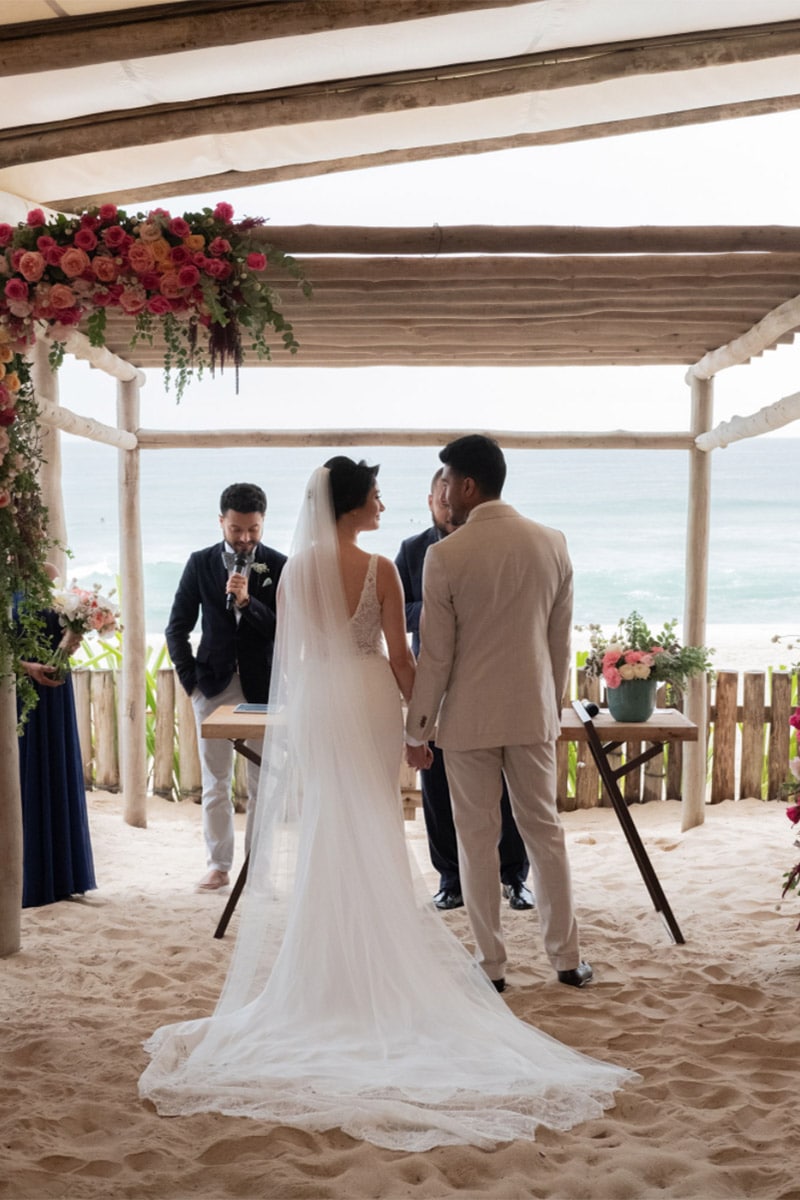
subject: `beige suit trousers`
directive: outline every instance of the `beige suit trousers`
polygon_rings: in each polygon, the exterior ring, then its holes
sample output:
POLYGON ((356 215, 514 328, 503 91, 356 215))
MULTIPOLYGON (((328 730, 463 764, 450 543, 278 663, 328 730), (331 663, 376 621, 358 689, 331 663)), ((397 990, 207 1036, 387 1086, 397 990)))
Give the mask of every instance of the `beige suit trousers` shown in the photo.
POLYGON ((570 871, 563 829, 556 807, 556 766, 555 743, 550 742, 465 751, 443 750, 459 850, 460 878, 465 905, 476 943, 478 960, 491 980, 504 979, 507 961, 501 922, 501 900, 497 846, 501 831, 500 802, 503 772, 506 777, 512 811, 528 855, 545 950, 555 971, 575 969, 580 960, 578 932, 574 915, 570 871))

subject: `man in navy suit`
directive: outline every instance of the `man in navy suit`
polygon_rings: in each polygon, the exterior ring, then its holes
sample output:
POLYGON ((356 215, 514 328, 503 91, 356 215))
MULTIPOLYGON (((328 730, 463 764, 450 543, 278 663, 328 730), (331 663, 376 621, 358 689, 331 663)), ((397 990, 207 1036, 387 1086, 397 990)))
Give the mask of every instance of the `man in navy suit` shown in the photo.
MULTIPOLYGON (((444 910, 463 907, 459 869, 456 834, 442 751, 430 742, 434 758, 430 769, 420 771, 423 808, 431 861, 440 876, 440 887, 433 899, 436 907, 444 910)), ((423 563, 428 547, 452 532, 455 526, 450 523, 448 510, 443 499, 444 488, 441 467, 433 477, 428 502, 433 522, 429 530, 404 540, 395 561, 404 587, 407 629, 412 633, 412 646, 416 656, 419 652, 419 629, 422 604, 422 577, 423 563)), ((531 909, 535 899, 525 884, 529 868, 524 845, 511 812, 507 790, 504 783, 501 804, 502 834, 499 846, 501 880, 504 893, 513 909, 531 909)))
MULTIPOLYGON (((276 590, 286 556, 260 543, 267 504, 265 492, 255 484, 239 483, 228 486, 221 495, 219 520, 224 541, 193 553, 187 562, 175 596, 166 631, 167 646, 182 685, 191 698, 197 726, 202 772, 203 827, 207 850, 208 871, 196 889, 212 892, 228 885, 234 850, 234 827, 231 794, 234 749, 230 741, 200 737, 202 721, 221 704, 267 703, 276 623, 276 590), (202 610, 200 645, 193 651, 190 638, 202 610)), ((257 793, 259 768, 248 762, 248 791, 247 846, 257 793)), ((257 752, 262 748, 256 743, 247 743, 257 752)))

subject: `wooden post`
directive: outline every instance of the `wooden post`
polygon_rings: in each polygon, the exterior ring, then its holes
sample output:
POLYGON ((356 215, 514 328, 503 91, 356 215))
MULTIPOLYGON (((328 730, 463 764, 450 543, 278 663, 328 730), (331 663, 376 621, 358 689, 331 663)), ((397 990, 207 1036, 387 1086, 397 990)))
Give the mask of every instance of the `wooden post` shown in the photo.
POLYGON ((713 756, 711 802, 715 804, 735 797, 735 754, 736 746, 738 673, 731 671, 719 671, 716 680, 715 713, 713 731, 713 756))
MULTIPOLYGON (((568 794, 568 774, 570 751, 570 743, 558 741, 556 747, 557 779, 557 807, 559 812, 572 811, 576 808, 575 797, 568 794)), ((561 703, 562 708, 570 706, 571 700, 569 685, 561 703)))
MULTIPOLYGON (((600 779, 599 772, 592 758, 588 743, 578 743, 578 756, 576 776, 576 808, 582 809, 598 807, 600 803, 600 779)), ((584 671, 580 670, 578 674, 578 697, 599 703, 600 691, 599 679, 587 678, 584 671)))
POLYGON ((235 813, 245 813, 247 809, 249 792, 248 787, 248 760, 237 753, 234 757, 233 788, 233 807, 235 813))
POLYGON ((20 950, 21 942, 22 856, 22 815, 19 770, 19 753, 17 731, 16 689, 13 674, 9 673, 9 663, 3 661, 0 665, 0 756, 0 872, 0 958, 9 956, 20 950))
MULTIPOLYGON (((666 776, 664 794, 664 799, 681 799, 682 795, 683 742, 675 741, 667 744, 666 749, 666 776)), ((672 693, 672 706, 678 711, 684 711, 684 700, 683 693, 673 688, 672 693)))
POLYGON ((173 793, 173 773, 176 729, 175 720, 175 676, 172 668, 160 668, 157 674, 156 683, 156 708, 153 777, 153 791, 155 795, 171 797, 173 793))
POLYGON ((117 742, 117 729, 114 673, 108 669, 94 670, 91 688, 94 731, 95 755, 95 786, 103 790, 118 791, 120 781, 117 742))
POLYGON ((91 707, 91 679, 92 671, 88 669, 79 669, 72 672, 72 678, 84 782, 87 788, 91 788, 93 784, 93 759, 92 736, 91 707))
MULTIPOLYGON (((704 645, 706 637, 706 618, 710 513, 710 454, 695 448, 689 452, 689 485, 686 548, 686 584, 683 629, 684 645, 704 645)), ((682 812, 682 831, 703 823, 705 815, 706 777, 706 753, 708 722, 707 709, 707 681, 704 675, 687 681, 685 715, 698 726, 698 741, 686 744, 683 757, 684 765, 682 812)), ((696 438, 710 428, 713 411, 713 380, 690 376, 692 402, 691 429, 696 438)))
POLYGON ((772 672, 771 719, 768 746, 768 799, 777 799, 781 793, 781 788, 789 774, 789 718, 792 712, 791 696, 792 676, 784 672, 772 672))
POLYGON ((179 765, 179 783, 181 797, 199 795, 201 791, 201 770, 199 757, 195 717, 191 701, 180 684, 176 679, 175 688, 179 765))
POLYGON ((765 733, 764 716, 765 676, 763 672, 755 671, 745 671, 743 678, 742 739, 741 752, 741 764, 739 794, 740 798, 762 798, 762 788, 764 761, 765 733))
MULTIPOLYGON (((120 706, 120 729, 124 818, 129 825, 146 827, 147 758, 146 749, 146 642, 140 509, 139 449, 118 451, 119 469, 119 509, 120 569, 123 582, 123 658, 120 706)), ((118 381, 117 419, 120 427, 134 434, 139 426, 139 379, 118 381)))

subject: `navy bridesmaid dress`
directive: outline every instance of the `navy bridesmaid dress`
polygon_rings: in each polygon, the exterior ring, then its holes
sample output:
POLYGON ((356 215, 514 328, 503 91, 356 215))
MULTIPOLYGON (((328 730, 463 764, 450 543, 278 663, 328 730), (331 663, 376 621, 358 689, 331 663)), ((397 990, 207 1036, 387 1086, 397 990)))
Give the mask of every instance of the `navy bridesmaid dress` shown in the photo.
MULTIPOLYGON (((96 888, 73 689, 71 677, 67 675, 65 682, 57 688, 36 687, 39 698, 36 707, 30 712, 19 741, 23 828, 23 908, 46 905, 96 888)), ((56 613, 46 613, 46 627, 54 648, 58 646, 62 632, 56 613)))

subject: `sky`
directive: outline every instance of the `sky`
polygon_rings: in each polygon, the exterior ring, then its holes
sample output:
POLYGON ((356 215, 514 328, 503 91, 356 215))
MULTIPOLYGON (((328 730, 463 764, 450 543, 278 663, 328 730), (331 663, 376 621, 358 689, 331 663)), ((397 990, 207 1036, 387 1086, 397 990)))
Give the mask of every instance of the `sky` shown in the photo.
MULTIPOLYGON (((275 224, 449 226, 467 224, 524 225, 797 225, 800 190, 800 111, 587 141, 369 169, 199 196, 180 196, 156 202, 176 215, 227 200, 239 217, 260 215, 275 224)), ((237 396, 232 370, 189 386, 179 407, 164 389, 160 372, 150 371, 142 394, 141 425, 148 428, 408 428, 526 430, 686 430, 690 416, 684 367, 432 368, 304 368, 243 370, 237 396)), ((800 389, 800 348, 783 345, 749 364, 720 372, 715 381, 714 421, 752 413, 800 389)), ((68 360, 61 372, 61 404, 75 412, 115 425, 115 382, 82 364, 68 360)), ((800 436, 798 421, 768 436, 800 436)), ((148 210, 146 198, 126 211, 148 210)))

